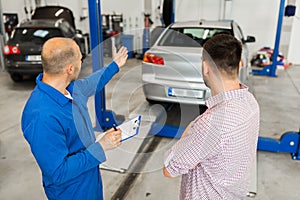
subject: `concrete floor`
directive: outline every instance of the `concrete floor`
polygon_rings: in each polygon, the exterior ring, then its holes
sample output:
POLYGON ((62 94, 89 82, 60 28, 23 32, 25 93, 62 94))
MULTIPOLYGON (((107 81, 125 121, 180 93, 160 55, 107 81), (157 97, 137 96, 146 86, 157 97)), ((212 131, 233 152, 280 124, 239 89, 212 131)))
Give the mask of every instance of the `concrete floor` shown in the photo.
MULTIPOLYGON (((30 151, 29 147, 23 137, 20 127, 20 118, 24 104, 35 84, 33 80, 27 80, 21 83, 13 83, 6 72, 0 72, 0 180, 0 199, 5 200, 29 199, 34 200, 46 199, 41 182, 41 174, 30 151)), ((163 177, 161 170, 164 152, 177 140, 169 138, 158 138, 152 136, 146 139, 150 142, 157 140, 157 146, 153 152, 145 154, 148 159, 143 160, 143 155, 133 162, 131 170, 125 174, 102 170, 102 174, 104 185, 104 193, 105 199, 122 199, 135 200, 140 199, 178 199, 180 183, 180 178, 170 179, 163 177), (136 164, 146 164, 138 171, 134 171, 136 164), (131 185, 127 187, 124 181, 130 179, 136 181, 131 181, 131 185)), ((254 93, 259 103, 261 110, 261 122, 260 135, 279 139, 282 134, 287 131, 298 131, 300 126, 300 66, 292 66, 287 70, 278 70, 278 78, 261 77, 257 76, 253 77, 254 87, 254 93)), ((300 199, 299 181, 300 177, 300 161, 292 160, 290 154, 262 152, 258 151, 257 184, 257 196, 253 199, 262 200, 280 200, 284 199, 293 200, 300 199)), ((115 76, 106 89, 107 107, 127 118, 134 109, 145 102, 142 90, 140 77, 141 69, 139 60, 131 59, 121 71, 115 76), (128 90, 120 89, 121 85, 128 90)), ((93 98, 89 103, 92 119, 94 119, 93 98)), ((90 66, 83 67, 82 76, 90 73, 90 66)), ((144 149, 149 148, 146 144, 144 149)))

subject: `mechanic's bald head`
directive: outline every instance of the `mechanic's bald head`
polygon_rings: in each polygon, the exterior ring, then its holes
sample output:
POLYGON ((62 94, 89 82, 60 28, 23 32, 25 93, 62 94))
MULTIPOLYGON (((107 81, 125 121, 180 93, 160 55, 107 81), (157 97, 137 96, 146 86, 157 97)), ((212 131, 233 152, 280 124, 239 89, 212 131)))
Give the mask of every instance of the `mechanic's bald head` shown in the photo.
POLYGON ((42 51, 41 58, 42 56, 42 63, 44 72, 50 74, 58 74, 60 73, 79 56, 78 53, 77 48, 79 48, 77 44, 72 39, 66 38, 62 38, 56 37, 58 38, 54 38, 47 40, 43 46, 42 51))

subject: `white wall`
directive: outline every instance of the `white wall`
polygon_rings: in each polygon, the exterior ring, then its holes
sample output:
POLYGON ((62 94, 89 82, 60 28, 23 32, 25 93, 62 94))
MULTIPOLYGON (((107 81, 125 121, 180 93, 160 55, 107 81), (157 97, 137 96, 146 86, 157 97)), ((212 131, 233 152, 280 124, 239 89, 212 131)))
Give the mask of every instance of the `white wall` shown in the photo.
POLYGON ((116 13, 118 14, 122 13, 123 15, 123 29, 125 34, 130 34, 134 35, 134 49, 141 53, 142 49, 142 41, 144 25, 144 0, 121 0, 123 1, 117 0, 101 0, 101 5, 102 13, 105 14, 111 14, 116 13))
MULTIPOLYGON (((261 48, 265 46, 274 47, 276 30, 279 7, 280 0, 233 0, 232 3, 231 16, 241 27, 245 35, 252 35, 256 37, 256 43, 249 43, 249 50, 251 54, 261 48)), ((176 0, 175 21, 192 20, 199 19, 216 20, 222 18, 224 13, 223 9, 224 5, 222 0, 176 0)))
POLYGON ((190 0, 186 1, 182 0, 176 0, 175 3, 176 3, 175 10, 175 21, 195 20, 206 19, 216 20, 219 19, 219 12, 220 14, 219 7, 220 1, 218 0, 190 0))
MULTIPOLYGON (((279 10, 280 0, 232 0, 231 18, 237 22, 241 27, 245 35, 252 35, 256 37, 256 42, 248 44, 250 55, 251 55, 264 46, 274 48, 275 42, 279 10)), ((214 20, 222 18, 224 12, 223 9, 223 0, 175 0, 176 4, 175 17, 176 21, 202 19, 214 20)), ((300 41, 300 0, 296 0, 296 15, 299 17, 294 17, 292 25, 292 31, 287 33, 282 30, 280 47, 279 51, 284 52, 284 54, 287 58, 289 62, 296 64, 300 64, 300 55, 299 51, 300 41), (288 53, 286 50, 289 44, 288 53)), ((283 27, 288 26, 291 20, 284 17, 283 27)))
POLYGON ((236 0, 238 1, 233 1, 232 18, 238 22, 243 30, 245 35, 252 35, 256 37, 256 43, 249 43, 249 52, 255 52, 259 49, 265 46, 269 47, 274 48, 276 32, 278 17, 279 10, 280 0, 236 0))
POLYGON ((114 12, 119 14, 121 13, 123 14, 124 24, 124 31, 127 31, 135 28, 139 28, 139 29, 144 27, 144 1, 142 0, 121 0, 123 1, 117 0, 101 0, 101 6, 103 15, 104 14, 110 14, 114 13, 114 12))
POLYGON ((161 10, 157 8, 160 6, 161 6, 161 4, 162 0, 152 0, 152 13, 151 18, 154 23, 153 26, 160 26, 161 24, 160 14, 161 10))
MULTIPOLYGON (((262 47, 267 46, 274 48, 280 0, 232 0, 231 17, 240 25, 244 32, 244 35, 252 35, 256 37, 256 42, 249 44, 249 50, 251 54, 255 52, 262 47)), ((134 34, 134 45, 136 49, 142 48, 142 37, 144 25, 144 0, 101 0, 102 14, 122 13, 124 18, 124 29, 125 33, 134 34)), ((224 0, 175 0, 175 21, 202 19, 209 19, 216 20, 222 18, 223 13, 224 0)), ((88 19, 80 21, 80 17, 83 11, 82 8, 87 8, 88 0, 44 0, 41 2, 50 5, 59 5, 68 7, 73 11, 75 18, 77 27, 85 32, 89 32, 89 23, 88 19)), ((290 45, 287 56, 289 60, 294 63, 300 63, 300 57, 297 53, 297 50, 300 45, 299 37, 300 33, 300 0, 296 0, 298 18, 293 19, 292 31, 290 35, 290 45)), ((22 20, 26 18, 24 10, 24 1, 18 0, 2 0, 3 12, 14 12, 19 14, 19 19, 22 20)), ((158 13, 156 9, 162 0, 152 0, 152 12, 151 19, 155 22, 154 26, 160 24, 158 13)), ((281 42, 288 42, 289 38, 281 38, 281 42)), ((286 37, 283 33, 282 37, 286 37)))
POLYGON ((288 56, 288 61, 293 62, 291 63, 296 64, 300 65, 300 36, 299 38, 300 32, 300 10, 299 12, 300 6, 300 0, 297 0, 296 3, 296 16, 298 17, 294 17, 292 28, 292 30, 290 44, 288 56))
POLYGON ((24 1, 14 0, 6 1, 8 0, 1 0, 2 4, 3 13, 17 13, 18 15, 19 22, 25 19, 26 19, 26 15, 24 9, 25 6, 24 1), (16 6, 17 5, 19 6, 16 6))

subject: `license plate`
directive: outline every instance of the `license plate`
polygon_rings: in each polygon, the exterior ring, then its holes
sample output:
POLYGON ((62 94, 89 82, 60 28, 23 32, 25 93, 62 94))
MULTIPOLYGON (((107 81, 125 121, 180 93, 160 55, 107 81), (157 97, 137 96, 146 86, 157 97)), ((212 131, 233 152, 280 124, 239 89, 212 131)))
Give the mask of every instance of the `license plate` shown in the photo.
POLYGON ((26 55, 25 57, 26 61, 41 61, 41 55, 26 55))
POLYGON ((172 88, 168 88, 168 96, 185 97, 193 98, 197 98, 202 99, 204 94, 204 92, 200 90, 192 90, 186 89, 172 88))

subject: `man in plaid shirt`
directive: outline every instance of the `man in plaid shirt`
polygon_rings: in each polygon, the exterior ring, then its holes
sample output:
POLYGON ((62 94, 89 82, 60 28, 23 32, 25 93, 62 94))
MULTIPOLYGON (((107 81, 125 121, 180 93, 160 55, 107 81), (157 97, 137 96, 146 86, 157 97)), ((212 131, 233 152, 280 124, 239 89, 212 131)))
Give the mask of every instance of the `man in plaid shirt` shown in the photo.
POLYGON ((212 200, 225 199, 231 200, 238 199, 245 199, 249 182, 250 174, 256 155, 256 151, 259 129, 259 107, 257 102, 246 86, 239 83, 238 76, 239 69, 242 65, 241 57, 242 49, 241 43, 235 38, 229 35, 221 34, 215 36, 206 42, 203 48, 202 59, 202 72, 205 83, 211 90, 212 96, 205 102, 208 108, 203 114, 198 117, 187 127, 180 140, 166 153, 163 172, 166 177, 174 177, 182 174, 180 195, 180 199, 208 199, 212 200))

